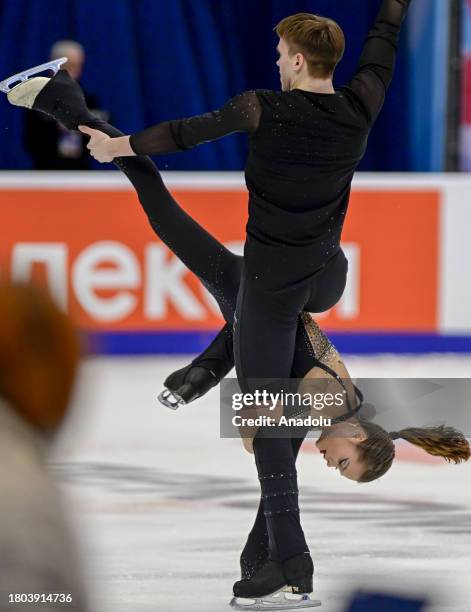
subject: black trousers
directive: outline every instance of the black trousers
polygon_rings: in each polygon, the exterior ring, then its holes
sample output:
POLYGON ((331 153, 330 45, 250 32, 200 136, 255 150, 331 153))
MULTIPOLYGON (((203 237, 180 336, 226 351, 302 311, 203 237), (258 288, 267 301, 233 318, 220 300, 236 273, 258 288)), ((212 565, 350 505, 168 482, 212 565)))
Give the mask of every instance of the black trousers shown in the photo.
MULTIPOLYGON (((298 315, 306 304, 314 311, 324 310, 335 304, 343 292, 346 276, 346 259, 341 251, 305 286, 297 287, 282 296, 273 297, 259 290, 245 273, 243 259, 228 250, 181 209, 165 186, 158 170, 152 161, 145 157, 115 158, 115 163, 126 175, 134 187, 151 226, 159 237, 201 281, 216 299, 227 324, 202 358, 212 359, 212 348, 217 356, 217 342, 222 339, 226 346, 232 342, 232 326, 236 315, 239 340, 235 341, 237 359, 252 377, 301 377, 315 365, 315 358, 298 315), (270 347, 268 358, 262 368, 252 366, 260 361, 260 342, 270 347), (266 320, 275 321, 276 334, 266 324, 266 320), (292 300, 290 308, 284 307, 287 300, 292 300)), ((282 561, 309 550, 302 529, 299 515, 297 479, 295 461, 303 439, 267 438, 257 435, 254 444, 255 459, 261 488, 261 500, 256 520, 242 555, 243 574, 249 578, 267 558, 282 561)), ((123 135, 117 129, 90 115, 84 123, 113 137, 123 135)))
POLYGON ((234 335, 234 350, 237 375, 242 391, 247 392, 253 391, 258 385, 257 379, 271 378, 286 379, 290 377, 294 360, 299 313, 304 311, 313 312, 322 312, 334 306, 340 298, 345 288, 348 263, 343 253, 340 249, 315 275, 282 291, 265 291, 257 279, 250 275, 243 266, 237 301, 234 335))

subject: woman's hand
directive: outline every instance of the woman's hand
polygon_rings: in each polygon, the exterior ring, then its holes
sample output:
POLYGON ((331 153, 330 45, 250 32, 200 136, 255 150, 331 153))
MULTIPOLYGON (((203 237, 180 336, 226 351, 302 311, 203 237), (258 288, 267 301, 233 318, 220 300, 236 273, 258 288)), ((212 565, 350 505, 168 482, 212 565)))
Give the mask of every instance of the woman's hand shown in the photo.
POLYGON ((106 134, 98 130, 85 126, 79 126, 79 131, 91 137, 86 147, 90 150, 91 155, 100 163, 112 162, 116 157, 129 156, 135 155, 129 143, 129 136, 125 136, 116 138, 111 138, 106 134))

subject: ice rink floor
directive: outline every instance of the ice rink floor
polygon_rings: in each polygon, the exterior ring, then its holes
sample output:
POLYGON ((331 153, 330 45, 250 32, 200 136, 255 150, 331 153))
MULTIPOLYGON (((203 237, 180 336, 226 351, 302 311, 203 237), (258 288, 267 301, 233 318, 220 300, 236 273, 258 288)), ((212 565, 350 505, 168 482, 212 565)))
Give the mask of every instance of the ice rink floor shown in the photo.
MULTIPOLYGON (((258 483, 253 459, 237 440, 220 439, 218 393, 215 389, 203 400, 174 412, 159 405, 156 398, 166 374, 188 362, 188 358, 90 358, 84 365, 73 410, 55 446, 52 465, 64 492, 80 549, 85 577, 89 586, 93 610, 101 612, 217 612, 228 610, 232 584, 239 576, 238 559, 258 506, 258 483)), ((463 612, 471 610, 471 464, 453 466, 439 460, 424 461, 424 453, 406 453, 400 441, 398 453, 401 457, 383 479, 369 484, 355 484, 326 467, 310 440, 305 443, 298 464, 302 520, 316 568, 314 597, 321 599, 323 612, 342 612, 349 593, 357 587, 430 595, 434 602, 427 612, 463 612)), ((377 356, 344 359, 353 377, 470 377, 471 356, 432 355, 413 357, 377 356)))

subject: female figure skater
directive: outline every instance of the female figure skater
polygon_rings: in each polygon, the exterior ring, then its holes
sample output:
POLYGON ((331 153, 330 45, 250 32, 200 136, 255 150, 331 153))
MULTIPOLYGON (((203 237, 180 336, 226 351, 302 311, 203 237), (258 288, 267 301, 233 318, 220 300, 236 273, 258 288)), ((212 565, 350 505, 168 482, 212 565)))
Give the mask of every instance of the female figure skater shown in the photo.
MULTIPOLYGON (((234 596, 268 600, 279 609, 310 607, 318 603, 311 600, 313 565, 300 523, 295 461, 303 436, 297 439, 270 439, 257 434, 253 446, 261 487, 262 499, 256 521, 242 556, 243 579, 234 585, 234 596), (279 592, 286 587, 303 598, 294 602, 280 599, 279 592)), ((115 163, 128 177, 134 186, 152 227, 169 248, 196 274, 215 297, 229 326, 233 321, 242 270, 242 259, 228 251, 184 212, 166 189, 156 167, 147 157, 116 158, 115 163)), ((92 115, 87 109, 80 88, 61 70, 53 79, 33 78, 12 89, 8 97, 18 105, 46 112, 72 130, 83 124, 82 130, 94 139, 120 136, 120 132, 92 115)), ((373 432, 371 439, 367 429, 348 421, 359 409, 347 384, 346 390, 352 398, 346 414, 338 418, 350 428, 341 434, 350 436, 336 443, 326 435, 319 440, 319 448, 324 451, 330 464, 354 479, 372 479, 377 473, 378 444, 386 448, 385 455, 393 456, 394 447, 390 437, 384 432, 379 437, 373 432), (377 471, 368 476, 369 468, 377 471), (365 445, 359 453, 361 443, 365 445)), ((334 369, 316 357, 316 347, 321 358, 331 352, 329 343, 307 314, 298 317, 292 376, 302 378, 315 367, 332 374, 343 387, 342 378, 334 369), (315 335, 325 348, 324 354, 312 339, 315 335)), ((227 372, 228 364, 221 359, 217 341, 205 354, 200 362, 198 376, 208 363, 217 366, 215 373, 205 377, 216 380, 227 372)), ((335 285, 322 296, 324 309, 336 302, 339 296, 335 285)), ((460 456, 464 456, 463 442, 455 432, 449 447, 460 456)), ((223 331, 223 355, 227 352, 231 332, 229 328, 223 331)), ((450 440, 450 432, 433 434, 450 440)), ((323 285, 329 288, 329 275, 323 285)))

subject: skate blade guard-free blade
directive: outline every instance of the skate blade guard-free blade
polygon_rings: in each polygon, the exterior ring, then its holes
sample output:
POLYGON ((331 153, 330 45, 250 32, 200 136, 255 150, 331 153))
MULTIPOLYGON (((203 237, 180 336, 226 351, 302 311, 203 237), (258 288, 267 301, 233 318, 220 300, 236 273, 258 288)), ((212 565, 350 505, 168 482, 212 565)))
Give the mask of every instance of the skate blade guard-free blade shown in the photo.
POLYGON ((47 62, 16 74, 0 82, 0 91, 8 94, 9 92, 13 90, 15 86, 27 81, 29 78, 48 70, 53 70, 55 75, 59 70, 62 64, 68 61, 68 57, 64 57, 47 62), (9 86, 13 85, 13 87, 9 86))
POLYGON ((271 611, 298 610, 321 606, 321 601, 311 599, 310 594, 295 594, 289 589, 283 589, 272 594, 262 597, 245 598, 235 597, 231 600, 230 605, 234 610, 271 611))
POLYGON ((173 410, 177 410, 180 406, 186 403, 176 392, 173 392, 168 389, 165 389, 159 394, 158 399, 161 404, 173 410))

